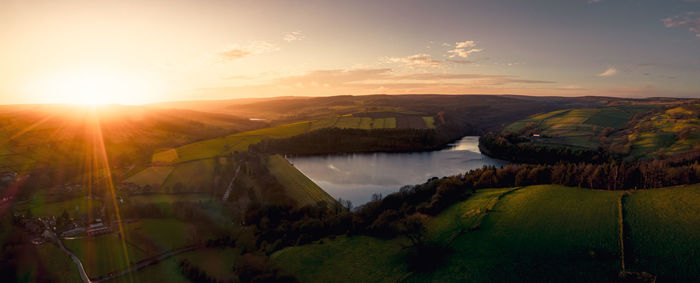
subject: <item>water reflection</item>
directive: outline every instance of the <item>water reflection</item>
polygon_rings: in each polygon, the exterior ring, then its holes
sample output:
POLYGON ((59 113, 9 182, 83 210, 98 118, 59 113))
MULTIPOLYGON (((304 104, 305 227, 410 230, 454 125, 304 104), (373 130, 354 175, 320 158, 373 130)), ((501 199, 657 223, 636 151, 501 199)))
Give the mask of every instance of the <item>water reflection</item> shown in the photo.
POLYGON ((440 177, 458 174, 487 165, 504 166, 507 162, 490 158, 481 154, 478 148, 478 137, 470 136, 463 138, 447 149, 438 151, 414 153, 384 153, 318 156, 310 157, 289 157, 290 162, 311 179, 335 198, 350 199, 355 206, 363 204, 371 199, 372 194, 377 193, 387 194, 396 191, 403 185, 423 183, 428 179, 435 176, 440 177))

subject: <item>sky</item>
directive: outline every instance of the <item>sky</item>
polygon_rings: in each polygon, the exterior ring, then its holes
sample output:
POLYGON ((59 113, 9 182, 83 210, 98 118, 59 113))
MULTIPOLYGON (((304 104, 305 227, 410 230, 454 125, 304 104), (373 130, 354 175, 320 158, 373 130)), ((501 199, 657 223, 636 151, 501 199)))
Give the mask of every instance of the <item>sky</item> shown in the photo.
POLYGON ((671 96, 700 98, 700 0, 541 0, 427 1, 408 0, 230 1, 150 0, 146 1, 50 0, 0 0, 0 104, 31 103, 105 103, 138 104, 162 101, 282 96, 308 96, 386 94, 507 94, 577 96, 589 95, 635 97, 671 96))

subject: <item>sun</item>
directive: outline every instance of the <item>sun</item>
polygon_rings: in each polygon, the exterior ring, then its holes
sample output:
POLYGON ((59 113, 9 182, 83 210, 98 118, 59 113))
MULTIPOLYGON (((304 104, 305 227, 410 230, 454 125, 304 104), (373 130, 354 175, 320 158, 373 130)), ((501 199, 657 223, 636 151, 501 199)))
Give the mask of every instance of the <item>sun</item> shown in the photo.
POLYGON ((52 103, 90 105, 117 104, 125 104, 129 105, 142 104, 149 101, 155 94, 154 87, 142 78, 123 72, 99 70, 80 70, 76 71, 64 71, 52 74, 48 76, 42 81, 36 84, 34 94, 42 101, 52 103))

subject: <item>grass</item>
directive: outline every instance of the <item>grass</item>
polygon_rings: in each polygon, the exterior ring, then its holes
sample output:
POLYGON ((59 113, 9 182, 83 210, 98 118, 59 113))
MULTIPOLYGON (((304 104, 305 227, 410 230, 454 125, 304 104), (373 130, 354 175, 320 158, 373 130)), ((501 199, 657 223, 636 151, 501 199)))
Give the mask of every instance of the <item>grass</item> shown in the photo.
POLYGON ((430 279, 436 281, 517 281, 526 278, 539 281, 583 282, 608 281, 616 278, 618 267, 618 251, 617 198, 621 192, 597 191, 549 185, 526 187, 505 195, 485 217, 479 230, 465 234, 455 239, 452 245, 454 252, 445 265, 433 274, 416 274, 407 281, 421 281, 430 279))
POLYGON ((155 153, 152 157, 152 163, 170 163, 177 162, 178 160, 178 154, 176 150, 171 148, 166 150, 155 153))
POLYGON ((169 166, 153 166, 147 168, 128 178, 124 182, 136 184, 140 186, 144 186, 148 185, 158 187, 162 185, 171 173, 175 167, 169 166))
POLYGON ((212 139, 189 144, 176 148, 180 162, 202 159, 223 155, 237 151, 246 151, 249 145, 259 143, 262 139, 271 138, 286 138, 305 133, 311 129, 312 121, 301 122, 239 133, 219 138, 212 139))
POLYGON ((64 241, 64 245, 76 255, 81 261, 87 273, 91 277, 95 277, 103 275, 110 272, 126 268, 131 264, 146 258, 146 254, 139 249, 130 245, 126 244, 127 255, 124 254, 123 245, 121 239, 115 234, 109 234, 93 238, 77 239, 64 241))
POLYGON ((446 244, 451 242, 450 247, 453 251, 448 257, 446 262, 433 273, 409 273, 403 260, 401 245, 408 242, 401 238, 386 240, 363 236, 343 237, 318 243, 284 249, 274 254, 273 260, 297 276, 302 282, 353 281, 393 282, 403 278, 409 282, 450 282, 557 281, 597 282, 615 280, 619 269, 619 251, 617 215, 617 200, 622 192, 597 191, 559 186, 531 186, 508 192, 512 189, 491 189, 481 190, 467 200, 456 204, 428 222, 427 230, 433 240, 446 244), (454 239, 456 232, 469 228, 481 221, 478 230, 464 233, 454 239))
POLYGON ((135 204, 165 203, 186 202, 191 202, 208 201, 212 198, 210 194, 202 193, 187 193, 185 194, 156 194, 136 195, 128 197, 128 201, 135 204))
POLYGON ((435 127, 435 122, 434 117, 430 116, 426 116, 422 117, 425 122, 427 128, 432 129, 436 128, 435 127))
MULTIPOLYGON (((627 199, 625 203, 625 219, 629 227, 629 240, 630 246, 625 249, 631 251, 631 258, 627 262, 628 269, 636 271, 647 271, 658 276, 660 281, 677 282, 697 281, 700 270, 700 224, 700 184, 682 187, 670 188, 633 192, 627 199)), ((630 252, 626 252, 629 258, 630 252)))
MULTIPOLYGON (((45 243, 38 246, 28 247, 34 250, 31 254, 26 254, 17 259, 19 262, 19 267, 17 271, 17 277, 14 282, 33 282, 44 281, 67 282, 80 282, 81 280, 77 267, 69 256, 58 247, 51 243, 45 243)), ((6 282, 13 282, 8 277, 6 282)))
POLYGON ((193 189, 196 191, 201 191, 208 190, 213 184, 213 178, 216 159, 205 159, 184 163, 178 164, 172 172, 164 182, 162 187, 173 189, 178 183, 185 187, 186 190, 190 191, 193 189))
POLYGON ((333 240, 326 239, 323 244, 313 244, 283 249, 273 254, 271 259, 296 276, 302 282, 397 282, 407 273, 407 269, 399 254, 402 250, 401 242, 394 240, 387 240, 364 236, 340 236, 333 240))
POLYGON ((195 233, 194 225, 174 219, 144 219, 136 222, 123 224, 125 236, 125 241, 118 237, 118 233, 114 233, 95 237, 69 240, 64 241, 65 246, 80 258, 89 276, 95 277, 126 268, 130 265, 146 258, 160 254, 169 250, 176 249, 192 243, 192 238, 195 233), (126 247, 127 255, 123 254, 126 247))
POLYGON ((85 197, 80 197, 62 201, 52 202, 47 202, 46 198, 41 194, 36 194, 28 203, 17 205, 15 209, 19 211, 23 211, 30 210, 32 215, 41 217, 52 216, 60 216, 65 211, 73 217, 79 216, 80 214, 87 213, 91 207, 101 207, 101 201, 89 199, 85 197))
POLYGON ((231 277, 233 273, 233 266, 240 254, 240 250, 232 248, 214 249, 216 248, 207 248, 193 251, 171 257, 162 261, 155 265, 146 268, 136 272, 132 275, 135 282, 171 282, 175 283, 180 282, 191 282, 183 276, 178 267, 179 262, 186 259, 205 271, 210 275, 220 280, 225 280, 231 277))
POLYGON ((268 158, 267 165, 270 171, 277 179, 281 184, 285 186, 287 194, 301 205, 314 204, 320 201, 324 201, 330 205, 337 203, 331 196, 298 170, 282 157, 278 155, 273 155, 268 158))
POLYGON ((561 110, 540 114, 511 124, 504 128, 503 132, 519 132, 526 127, 535 127, 529 131, 548 137, 535 140, 532 142, 547 146, 568 146, 573 148, 592 149, 597 149, 600 145, 597 135, 606 128, 621 129, 637 114, 647 112, 653 109, 653 106, 644 106, 632 105, 630 106, 622 106, 595 108, 585 108, 561 110))

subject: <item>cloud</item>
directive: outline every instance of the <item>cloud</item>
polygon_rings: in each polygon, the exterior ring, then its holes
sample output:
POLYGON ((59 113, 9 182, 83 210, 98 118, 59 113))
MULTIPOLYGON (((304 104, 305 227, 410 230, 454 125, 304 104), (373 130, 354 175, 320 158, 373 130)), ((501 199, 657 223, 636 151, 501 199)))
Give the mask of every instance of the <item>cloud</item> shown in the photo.
POLYGON ((218 53, 219 57, 225 60, 236 60, 250 55, 257 54, 261 54, 273 52, 277 51, 281 48, 273 44, 265 41, 253 41, 248 43, 247 47, 233 47, 226 50, 218 53))
POLYGON ((673 16, 661 20, 667 28, 687 28, 691 32, 695 33, 696 37, 700 39, 700 13, 696 12, 686 12, 685 14, 673 16))
POLYGON ((424 54, 417 54, 405 57, 392 57, 387 59, 388 62, 395 63, 401 63, 405 64, 409 66, 438 66, 442 64, 442 61, 432 59, 431 55, 422 53, 424 54))
POLYGON ((219 53, 220 57, 221 57, 228 60, 235 60, 246 56, 250 54, 250 52, 245 50, 239 49, 233 49, 225 51, 219 53))
POLYGON ((474 45, 476 45, 474 41, 464 41, 462 42, 457 42, 455 47, 458 48, 471 48, 476 46, 474 45))
POLYGON ((603 77, 609 77, 614 75, 618 72, 617 71, 614 67, 609 67, 608 69, 601 73, 596 76, 603 77))
POLYGON ((587 2, 588 4, 592 4, 602 2, 602 0, 588 0, 587 2))
POLYGON ((476 62, 474 61, 468 60, 450 59, 446 60, 446 61, 457 64, 464 64, 462 65, 472 64, 476 62))
POLYGON ((451 58, 458 57, 464 58, 468 58, 470 54, 480 52, 484 50, 475 48, 476 44, 474 41, 463 41, 461 42, 456 42, 455 44, 455 48, 447 52, 451 54, 449 57, 451 58))
POLYGON ((288 42, 299 41, 305 39, 305 35, 298 31, 293 31, 295 32, 290 32, 284 35, 283 39, 288 42))

